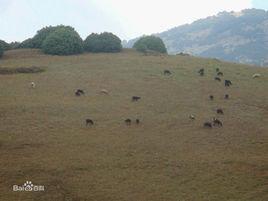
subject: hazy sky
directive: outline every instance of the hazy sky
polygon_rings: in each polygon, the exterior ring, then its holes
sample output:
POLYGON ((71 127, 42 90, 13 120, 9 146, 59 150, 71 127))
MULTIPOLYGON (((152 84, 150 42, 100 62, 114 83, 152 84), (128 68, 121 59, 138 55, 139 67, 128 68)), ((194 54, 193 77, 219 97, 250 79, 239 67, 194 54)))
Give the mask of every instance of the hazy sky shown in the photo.
POLYGON ((83 39, 92 32, 98 32, 109 31, 115 33, 122 39, 130 39, 145 34, 157 33, 185 23, 190 23, 195 20, 216 14, 221 11, 239 11, 246 8, 250 8, 254 7, 259 8, 268 9, 268 0, 163 0, 98 0, 47 0, 43 1, 29 0, 0 0, 0 39, 8 41, 21 41, 34 35, 36 31, 45 26, 63 24, 73 26, 80 34, 83 39))

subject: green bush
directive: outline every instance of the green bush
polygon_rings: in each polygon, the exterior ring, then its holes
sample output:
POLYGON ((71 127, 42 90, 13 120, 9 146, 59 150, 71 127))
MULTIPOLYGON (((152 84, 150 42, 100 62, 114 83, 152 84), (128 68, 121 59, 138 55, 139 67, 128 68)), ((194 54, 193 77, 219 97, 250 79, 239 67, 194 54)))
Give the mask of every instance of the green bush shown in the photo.
POLYGON ((122 49, 121 40, 115 35, 111 33, 105 32, 104 33, 98 34, 93 33, 86 38, 84 42, 84 50, 90 52, 120 52, 122 49))
POLYGON ((167 51, 164 43, 161 38, 152 35, 150 36, 145 36, 141 37, 138 41, 137 40, 133 46, 137 51, 144 52, 144 53, 148 51, 153 51, 163 53, 167 53, 167 51))
POLYGON ((34 43, 32 38, 29 38, 20 43, 18 47, 21 48, 34 48, 34 43))
MULTIPOLYGON (((42 45, 45 39, 52 33, 56 30, 60 28, 63 28, 67 26, 60 25, 58 26, 51 26, 45 27, 39 30, 39 32, 38 30, 36 34, 32 39, 34 48, 40 48, 38 49, 42 48, 42 45)), ((71 28, 70 26, 69 28, 71 28)))
POLYGON ((10 50, 11 49, 16 49, 20 48, 21 43, 16 41, 14 42, 9 43, 10 50))
POLYGON ((74 30, 74 28, 67 26, 60 26, 46 37, 42 44, 42 51, 47 54, 58 55, 69 55, 81 53, 83 50, 83 42, 81 38, 78 33, 74 30))
POLYGON ((9 50, 10 48, 9 44, 6 42, 2 40, 0 40, 0 44, 1 44, 3 49, 5 50, 9 50))
POLYGON ((4 48, 2 44, 0 42, 0 56, 1 58, 4 52, 4 48))

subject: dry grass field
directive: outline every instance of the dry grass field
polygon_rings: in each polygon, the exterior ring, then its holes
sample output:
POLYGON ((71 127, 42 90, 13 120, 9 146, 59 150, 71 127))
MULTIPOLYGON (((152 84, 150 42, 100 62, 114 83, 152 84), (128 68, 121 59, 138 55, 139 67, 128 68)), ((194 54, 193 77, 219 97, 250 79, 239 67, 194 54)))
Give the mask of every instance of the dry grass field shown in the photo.
POLYGON ((85 54, 74 56, 47 56, 36 50, 17 50, 6 52, 0 63, 0 67, 8 68, 29 67, 34 66, 44 68, 45 73, 0 75, 0 201, 7 201, 171 201, 268 201, 268 69, 185 56, 176 56, 158 55, 144 56, 132 50, 125 50, 121 53, 111 54, 85 54), (45 186, 45 192, 13 192, 12 185, 22 185, 26 181, 45 186), (215 70, 218 66, 224 74, 223 79, 229 79, 234 83, 230 88, 226 88, 223 82, 214 81, 215 70), (212 119, 217 116, 223 123, 223 128, 203 128, 203 123, 212 119), (124 123, 125 118, 140 119, 141 123, 128 126, 124 123), (85 91, 85 96, 76 97, 74 93, 79 87, 85 91), (91 118, 96 125, 86 127, 85 118, 91 118), (205 67, 205 76, 201 77, 197 72, 201 67, 205 67), (224 115, 216 115, 216 108, 223 108, 224 115), (141 96, 140 100, 136 102, 131 101, 131 96, 141 96), (172 72, 171 76, 162 75, 165 68, 172 72), (109 95, 100 94, 100 89, 108 89, 109 95), (254 73, 260 73, 262 77, 255 79, 251 78, 254 73), (189 120, 189 114, 195 114, 196 120, 189 120), (37 84, 34 89, 29 86, 32 81, 37 84), (223 98, 227 92, 230 96, 229 101, 223 98), (214 101, 209 100, 209 94, 214 95, 214 101))

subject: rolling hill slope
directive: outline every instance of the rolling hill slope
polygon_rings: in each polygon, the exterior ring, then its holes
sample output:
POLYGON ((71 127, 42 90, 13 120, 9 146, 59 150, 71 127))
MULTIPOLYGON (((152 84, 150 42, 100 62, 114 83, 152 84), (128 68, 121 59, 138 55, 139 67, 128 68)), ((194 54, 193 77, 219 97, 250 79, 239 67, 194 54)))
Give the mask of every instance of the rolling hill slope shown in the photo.
POLYGON ((268 166, 267 156, 268 152, 268 73, 267 69, 223 62, 212 59, 206 59, 184 56, 144 56, 132 50, 125 50, 121 53, 111 54, 85 54, 73 56, 47 56, 36 50, 6 51, 0 62, 0 67, 11 68, 35 66, 45 68, 45 73, 0 75, 0 186, 0 201, 19 200, 33 200, 52 201, 56 200, 133 201, 213 200, 260 201, 268 200, 267 188, 268 166), (45 187, 45 192, 12 192, 12 185, 22 185, 26 180, 45 187), (223 83, 213 80, 217 66, 224 74, 223 79, 229 79, 234 83, 230 88, 226 88, 223 83), (218 117, 223 123, 223 127, 203 128, 203 123, 213 117, 218 117), (128 126, 124 123, 125 118, 140 119, 141 123, 128 126), (74 93, 77 88, 85 90, 85 96, 76 97, 74 93), (96 125, 90 127, 85 125, 85 118, 91 118, 96 125), (202 66, 205 70, 205 75, 201 77, 197 72, 202 66), (131 96, 141 96, 141 100, 132 103, 131 96), (170 69, 172 76, 163 76, 164 69, 170 69), (215 112, 217 108, 222 108, 225 115, 219 115, 215 112), (261 73, 261 78, 252 79, 253 73, 261 73), (109 90, 109 95, 100 94, 101 89, 109 90), (189 114, 195 114, 196 120, 189 120, 189 114), (36 84, 36 89, 29 86, 33 80, 36 84), (207 97, 211 94, 215 96, 213 102, 207 97), (229 100, 224 99, 225 94, 231 95, 229 100))

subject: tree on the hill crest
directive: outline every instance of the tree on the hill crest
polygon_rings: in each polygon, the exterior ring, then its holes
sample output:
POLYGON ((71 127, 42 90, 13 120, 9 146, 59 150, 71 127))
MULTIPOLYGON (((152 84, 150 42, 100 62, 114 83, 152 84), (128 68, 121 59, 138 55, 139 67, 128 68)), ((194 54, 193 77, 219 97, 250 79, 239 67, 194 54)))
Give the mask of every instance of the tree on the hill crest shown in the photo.
POLYGON ((85 39, 84 44, 84 50, 90 52, 120 52, 122 49, 121 40, 115 35, 111 33, 106 32, 99 34, 93 33, 91 34, 85 39))
POLYGON ((142 52, 153 51, 161 53, 167 53, 167 51, 164 43, 161 38, 152 35, 150 36, 145 36, 141 37, 138 41, 136 41, 133 47, 138 51, 142 52))
POLYGON ((42 51, 47 54, 58 55, 67 55, 78 54, 82 52, 83 50, 83 42, 81 38, 74 28, 67 26, 63 26, 59 28, 58 28, 47 36, 45 40, 43 41, 42 46, 42 51))

